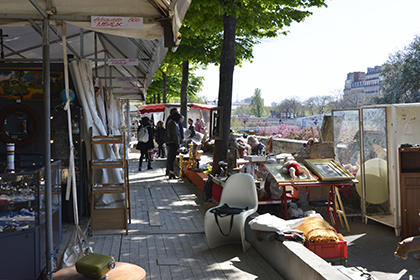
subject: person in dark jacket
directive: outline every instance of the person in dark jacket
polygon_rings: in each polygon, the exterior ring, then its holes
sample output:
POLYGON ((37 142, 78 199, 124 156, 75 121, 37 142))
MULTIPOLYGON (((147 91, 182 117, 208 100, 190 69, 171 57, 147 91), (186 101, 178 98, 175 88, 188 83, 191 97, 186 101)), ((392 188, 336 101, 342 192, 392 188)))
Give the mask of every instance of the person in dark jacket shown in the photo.
POLYGON ((158 157, 164 158, 165 156, 165 150, 163 146, 166 142, 166 129, 165 129, 163 121, 158 121, 155 132, 156 132, 156 141, 158 144, 158 157))
MULTIPOLYGON (((165 129, 169 128, 168 127, 168 124, 171 119, 171 117, 174 113, 178 113, 178 109, 176 108, 171 108, 169 114, 169 115, 166 120, 165 123, 165 129)), ((170 176, 169 175, 169 171, 168 162, 166 162, 166 175, 170 176)), ((168 146, 166 147, 167 151, 167 156, 169 153, 168 146)))
POLYGON ((171 108, 170 113, 169 111, 169 116, 167 118, 165 122, 165 128, 169 127, 168 126, 168 122, 170 121, 172 114, 177 113, 178 113, 178 109, 176 108, 171 108))
POLYGON ((184 131, 183 122, 185 118, 183 115, 179 115, 181 116, 179 121, 178 122, 179 129, 180 133, 180 143, 183 144, 184 144, 183 142, 185 141, 184 136, 185 138, 184 133, 184 131))
POLYGON ((166 141, 168 151, 167 158, 167 167, 168 169, 167 174, 169 177, 169 179, 176 179, 177 177, 174 172, 174 165, 176 156, 180 151, 180 133, 178 124, 181 117, 180 113, 173 113, 171 117, 166 128, 167 134, 167 143, 166 141))
POLYGON ((141 124, 138 129, 138 133, 143 127, 146 127, 148 131, 149 137, 148 141, 146 142, 141 142, 139 141, 137 146, 140 151, 139 166, 138 171, 142 171, 141 170, 143 159, 148 163, 148 165, 147 169, 152 169, 151 164, 151 154, 149 153, 149 149, 153 149, 154 147, 153 137, 154 133, 154 129, 151 125, 150 123, 150 119, 147 117, 143 117, 141 120, 141 124))

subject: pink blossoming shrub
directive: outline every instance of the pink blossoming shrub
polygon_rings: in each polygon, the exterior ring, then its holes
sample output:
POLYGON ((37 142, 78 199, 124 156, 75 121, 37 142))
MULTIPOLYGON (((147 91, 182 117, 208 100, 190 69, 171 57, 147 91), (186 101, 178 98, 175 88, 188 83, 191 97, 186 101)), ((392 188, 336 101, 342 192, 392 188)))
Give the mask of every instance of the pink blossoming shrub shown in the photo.
MULTIPOLYGON (((295 125, 285 124, 287 123, 283 123, 279 125, 274 127, 266 127, 268 128, 263 127, 259 127, 257 131, 256 132, 257 135, 262 136, 269 136, 273 135, 278 134, 282 135, 282 138, 300 140, 306 140, 313 136, 310 128, 301 128, 295 125)), ((319 134, 316 128, 314 131, 315 137, 319 139, 319 134)))

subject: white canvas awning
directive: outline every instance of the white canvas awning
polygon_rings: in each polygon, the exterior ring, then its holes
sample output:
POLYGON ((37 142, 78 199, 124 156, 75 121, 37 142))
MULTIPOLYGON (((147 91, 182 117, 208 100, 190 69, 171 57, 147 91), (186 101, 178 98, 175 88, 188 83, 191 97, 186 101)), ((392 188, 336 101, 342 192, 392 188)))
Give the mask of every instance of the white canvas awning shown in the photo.
POLYGON ((59 26, 63 23, 67 23, 67 33, 68 53, 78 59, 85 58, 93 60, 94 73, 104 80, 102 84, 110 87, 116 96, 126 99, 144 100, 147 88, 165 56, 167 51, 176 41, 176 37, 191 0, 124 0, 120 1, 110 0, 50 0, 44 1, 38 0, 0 0, 0 30, 2 28, 4 61, 27 61, 34 62, 42 60, 42 21, 46 15, 50 20, 51 27, 50 44, 50 62, 63 61, 59 26), (105 28, 91 28, 91 18, 96 16, 121 17, 141 17, 143 21, 143 28, 139 29, 105 28), (105 70, 103 66, 108 58, 136 58, 139 62, 137 66, 116 66, 111 70, 105 70), (136 77, 138 81, 130 82, 115 82, 115 77, 136 77))

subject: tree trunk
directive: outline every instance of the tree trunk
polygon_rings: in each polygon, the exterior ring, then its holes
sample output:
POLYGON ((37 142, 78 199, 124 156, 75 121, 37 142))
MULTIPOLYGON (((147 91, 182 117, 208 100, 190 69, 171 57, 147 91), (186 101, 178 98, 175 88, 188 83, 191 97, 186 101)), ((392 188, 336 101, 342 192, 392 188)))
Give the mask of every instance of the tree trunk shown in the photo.
POLYGON ((187 91, 188 87, 189 71, 189 61, 187 60, 183 62, 182 76, 181 87, 180 99, 181 101, 180 107, 181 105, 180 113, 185 117, 183 122, 183 126, 186 127, 187 119, 187 91))
POLYGON ((166 86, 166 74, 164 71, 162 74, 162 98, 163 103, 167 103, 167 99, 166 86))
POLYGON ((236 27, 238 20, 236 17, 224 14, 224 36, 220 61, 220 80, 218 100, 218 106, 221 107, 222 117, 222 140, 216 140, 215 143, 213 158, 213 174, 220 173, 219 161, 226 160, 227 152, 227 142, 230 131, 231 110, 232 102, 233 73, 235 64, 235 47, 236 27))

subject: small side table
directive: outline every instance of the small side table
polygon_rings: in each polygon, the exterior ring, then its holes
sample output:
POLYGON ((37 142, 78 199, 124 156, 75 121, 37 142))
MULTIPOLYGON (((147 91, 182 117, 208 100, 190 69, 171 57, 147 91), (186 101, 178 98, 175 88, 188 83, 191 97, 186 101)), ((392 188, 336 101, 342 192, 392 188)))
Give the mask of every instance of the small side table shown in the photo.
MULTIPOLYGON (((134 280, 146 280, 146 273, 144 269, 136 265, 128 263, 120 262, 116 262, 115 268, 111 270, 107 273, 108 275, 107 280, 119 279, 134 280)), ((72 267, 67 267, 59 270, 53 275, 53 279, 58 280, 93 280, 77 272, 75 266, 70 266, 72 267)))

